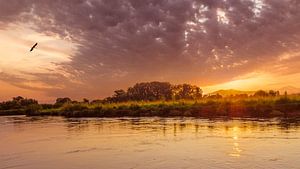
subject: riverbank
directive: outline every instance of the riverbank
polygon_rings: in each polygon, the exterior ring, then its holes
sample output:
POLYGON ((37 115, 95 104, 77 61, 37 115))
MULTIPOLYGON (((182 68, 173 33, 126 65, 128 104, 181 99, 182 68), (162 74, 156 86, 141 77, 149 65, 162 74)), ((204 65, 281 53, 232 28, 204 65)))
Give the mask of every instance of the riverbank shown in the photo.
POLYGON ((39 105, 34 105, 24 108, 26 109, 0 111, 0 115, 19 115, 23 114, 29 116, 53 116, 76 117, 143 117, 149 117, 153 116, 166 117, 176 117, 180 116, 187 117, 261 117, 265 118, 280 117, 300 117, 300 98, 293 96, 283 96, 279 97, 254 98, 236 99, 205 99, 194 101, 171 101, 167 102, 163 101, 149 102, 135 102, 113 103, 99 104, 77 103, 69 103, 57 108, 44 108, 39 105))

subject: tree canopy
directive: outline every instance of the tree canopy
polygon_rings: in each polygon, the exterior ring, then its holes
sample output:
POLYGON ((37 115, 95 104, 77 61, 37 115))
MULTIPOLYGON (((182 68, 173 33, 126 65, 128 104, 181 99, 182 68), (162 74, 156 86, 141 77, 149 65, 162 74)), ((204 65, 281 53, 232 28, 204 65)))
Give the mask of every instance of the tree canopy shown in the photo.
POLYGON ((159 82, 153 81, 155 82, 148 82, 138 83, 133 86, 128 88, 127 91, 121 89, 115 91, 113 96, 105 99, 106 101, 111 102, 135 101, 143 101, 172 100, 178 100, 183 99, 187 100, 189 99, 193 100, 194 99, 198 99, 202 97, 202 90, 198 87, 194 85, 187 84, 173 85, 168 82, 159 82))

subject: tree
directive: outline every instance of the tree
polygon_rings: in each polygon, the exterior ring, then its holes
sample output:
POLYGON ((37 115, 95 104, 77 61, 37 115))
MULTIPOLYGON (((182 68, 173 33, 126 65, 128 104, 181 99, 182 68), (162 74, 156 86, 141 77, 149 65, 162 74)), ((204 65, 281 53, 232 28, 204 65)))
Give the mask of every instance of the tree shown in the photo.
POLYGON ((268 92, 269 96, 276 97, 274 96, 279 96, 279 91, 269 90, 269 94, 268 92))
POLYGON ((127 93, 129 99, 132 100, 143 100, 147 101, 164 100, 171 100, 172 98, 172 86, 170 83, 166 82, 149 82, 145 83, 138 83, 136 84, 132 87, 128 88, 127 93))
POLYGON ((22 96, 16 96, 18 97, 13 97, 13 101, 19 102, 24 99, 22 96))
POLYGON ((38 101, 37 100, 24 98, 20 96, 16 96, 18 97, 12 97, 14 98, 10 101, 3 102, 1 105, 1 109, 4 110, 15 109, 19 109, 24 108, 31 105, 37 105, 38 103, 38 101))
POLYGON ((257 90, 259 91, 255 92, 253 96, 258 97, 266 97, 270 95, 265 91, 261 90, 257 90))
POLYGON ((64 98, 57 98, 55 104, 53 104, 57 107, 59 107, 67 103, 71 103, 72 101, 70 98, 66 97, 64 98))
POLYGON ((114 91, 114 94, 112 98, 111 97, 112 101, 117 102, 123 102, 128 100, 127 92, 121 89, 119 90, 114 91))
POLYGON ((175 100, 186 99, 193 100, 198 99, 202 97, 202 90, 198 87, 193 85, 187 84, 183 84, 179 85, 174 85, 172 88, 172 93, 173 97, 175 100))
POLYGON ((21 107, 22 106, 34 105, 38 104, 38 101, 33 99, 24 99, 20 100, 21 107))
POLYGON ((167 82, 159 82, 153 81, 155 82, 148 82, 138 83, 133 86, 128 88, 127 91, 122 90, 118 90, 114 91, 114 95, 105 99, 104 98, 104 102, 122 102, 131 100, 132 101, 149 101, 164 100, 168 100, 177 99, 175 100, 184 99, 188 99, 193 100, 198 99, 202 97, 202 90, 197 86, 188 84, 174 85, 171 84, 167 82))
POLYGON ((83 98, 83 103, 85 103, 89 104, 89 100, 85 98, 83 98))

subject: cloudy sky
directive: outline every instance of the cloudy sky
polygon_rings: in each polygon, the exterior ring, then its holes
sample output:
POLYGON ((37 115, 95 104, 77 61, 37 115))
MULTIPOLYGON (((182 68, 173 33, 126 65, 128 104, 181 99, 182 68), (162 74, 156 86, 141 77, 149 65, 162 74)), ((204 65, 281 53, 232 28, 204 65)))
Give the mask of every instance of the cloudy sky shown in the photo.
POLYGON ((125 88, 137 82, 148 81, 167 81, 173 83, 190 83, 200 86, 207 92, 223 88, 228 89, 233 88, 242 90, 267 89, 276 89, 288 85, 299 86, 300 82, 300 0, 294 0, 8 0, 0 0, 0 100, 5 100, 17 95, 36 98, 43 102, 53 101, 56 97, 67 96, 77 99, 86 98, 100 98, 111 95, 114 89, 125 88), (28 51, 35 42, 39 43, 37 47, 32 53, 28 51))

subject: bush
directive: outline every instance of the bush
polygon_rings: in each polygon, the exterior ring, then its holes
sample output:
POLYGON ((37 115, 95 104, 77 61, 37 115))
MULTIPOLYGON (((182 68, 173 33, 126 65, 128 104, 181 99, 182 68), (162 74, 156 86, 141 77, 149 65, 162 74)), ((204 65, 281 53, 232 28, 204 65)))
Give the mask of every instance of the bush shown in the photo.
POLYGON ((25 109, 25 114, 28 115, 34 115, 39 114, 40 110, 42 110, 42 106, 37 104, 30 104, 32 105, 28 105, 25 109))
POLYGON ((87 110, 88 108, 87 106, 79 104, 65 104, 62 108, 61 110, 65 112, 69 112, 80 111, 87 110))

